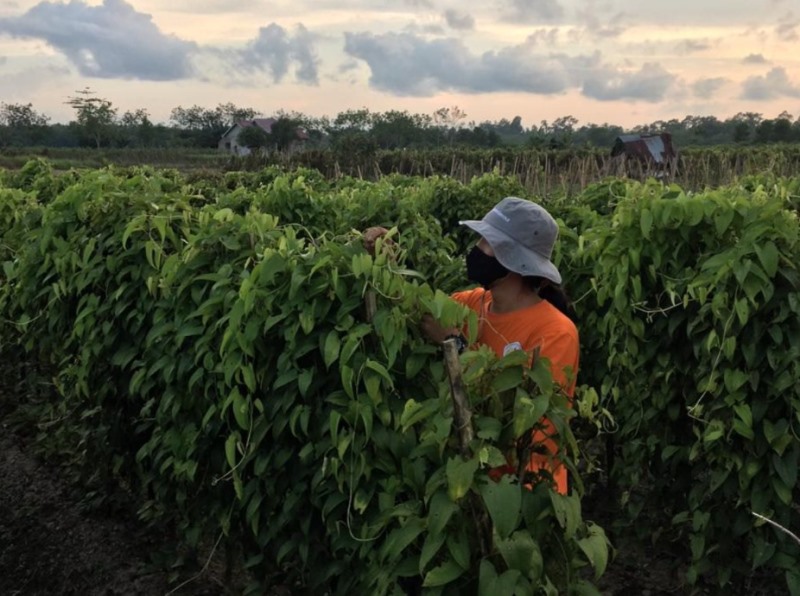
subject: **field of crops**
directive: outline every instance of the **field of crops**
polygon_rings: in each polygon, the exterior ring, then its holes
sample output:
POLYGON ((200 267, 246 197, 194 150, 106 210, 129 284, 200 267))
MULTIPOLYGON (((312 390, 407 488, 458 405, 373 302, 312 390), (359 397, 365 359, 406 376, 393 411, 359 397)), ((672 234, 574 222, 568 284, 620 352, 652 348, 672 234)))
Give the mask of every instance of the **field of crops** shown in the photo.
POLYGON ((220 550, 236 572, 230 584, 253 595, 275 585, 338 594, 467 594, 598 593, 606 577, 651 553, 682 570, 675 590, 800 594, 800 543, 756 513, 789 530, 800 531, 798 468, 800 457, 800 178, 745 176, 721 188, 686 193, 677 185, 607 178, 571 195, 535 195, 519 176, 489 174, 464 182, 446 176, 327 179, 316 170, 234 172, 207 178, 145 167, 111 168, 54 175, 46 161, 35 161, 0 177, 0 364, 17 423, 37 429, 37 450, 60 463, 95 504, 124 493, 146 523, 172 529, 177 542, 202 551, 220 550), (422 339, 418 322, 427 312, 450 324, 475 321, 446 294, 465 286, 463 256, 474 238, 456 223, 479 216, 509 194, 540 200, 560 222, 561 234, 556 259, 578 313, 582 348, 577 397, 572 407, 554 390, 545 366, 526 367, 513 353, 500 361, 481 349, 460 357, 476 435, 466 454, 453 421, 451 392, 440 348, 422 339), (558 495, 543 481, 529 490, 510 480, 494 483, 487 474, 544 415, 556 425, 573 481, 569 496, 558 495), (378 225, 390 228, 393 245, 382 244, 373 256, 365 249, 360 230, 378 225))

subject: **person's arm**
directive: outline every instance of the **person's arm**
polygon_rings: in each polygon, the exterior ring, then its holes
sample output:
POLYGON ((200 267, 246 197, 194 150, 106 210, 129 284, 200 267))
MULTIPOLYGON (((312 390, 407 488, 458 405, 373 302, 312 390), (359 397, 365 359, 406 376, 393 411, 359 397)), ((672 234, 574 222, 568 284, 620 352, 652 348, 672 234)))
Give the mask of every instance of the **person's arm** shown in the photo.
POLYGON ((450 336, 456 336, 460 335, 460 330, 454 327, 450 328, 443 327, 432 315, 428 314, 423 316, 421 324, 421 330, 426 337, 434 343, 441 344, 450 336))

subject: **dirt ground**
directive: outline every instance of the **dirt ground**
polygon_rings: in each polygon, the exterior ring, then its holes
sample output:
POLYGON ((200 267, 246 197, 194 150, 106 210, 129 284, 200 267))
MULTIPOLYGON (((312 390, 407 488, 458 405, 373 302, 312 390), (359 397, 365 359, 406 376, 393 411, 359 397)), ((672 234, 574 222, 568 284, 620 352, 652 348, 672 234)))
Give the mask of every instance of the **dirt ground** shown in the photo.
MULTIPOLYGON (((181 582, 169 584, 166 571, 156 568, 150 561, 150 556, 158 547, 153 538, 145 535, 135 521, 105 517, 87 512, 79 503, 59 474, 58 470, 28 455, 22 441, 0 419, 0 596, 61 596, 72 595, 101 596, 165 595, 181 582)), ((207 577, 201 577, 173 594, 211 595, 225 592, 207 577)))

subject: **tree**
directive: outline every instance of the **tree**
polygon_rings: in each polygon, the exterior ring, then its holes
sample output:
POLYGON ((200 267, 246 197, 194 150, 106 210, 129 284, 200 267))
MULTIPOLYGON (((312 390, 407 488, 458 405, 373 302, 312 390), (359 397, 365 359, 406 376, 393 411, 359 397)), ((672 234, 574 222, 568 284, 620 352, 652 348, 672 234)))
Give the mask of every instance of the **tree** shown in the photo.
POLYGON ((186 132, 183 136, 192 144, 209 147, 215 147, 224 131, 240 120, 251 120, 257 116, 258 112, 251 108, 240 108, 231 103, 220 104, 215 108, 207 108, 196 105, 186 108, 179 106, 171 111, 170 120, 174 125, 186 132))
POLYGON ((252 150, 267 148, 272 142, 271 135, 259 126, 255 125, 250 125, 243 129, 239 134, 237 139, 238 143, 252 150))
POLYGON ((0 106, 0 127, 2 131, 0 144, 4 144, 21 146, 38 144, 45 140, 48 132, 47 127, 49 118, 33 109, 32 104, 10 104, 3 102, 0 106))
POLYGON ((138 109, 134 111, 126 111, 119 120, 122 136, 122 140, 125 144, 133 146, 147 146, 152 144, 155 134, 155 128, 149 117, 149 112, 145 109, 138 109))
POLYGON ((76 91, 77 95, 69 98, 66 104, 72 106, 76 113, 76 123, 84 137, 92 140, 99 149, 102 142, 110 140, 116 118, 117 110, 109 100, 96 96, 94 91, 87 87, 80 91, 76 91))
POLYGON ((295 118, 287 116, 282 116, 272 124, 269 138, 278 151, 284 151, 288 149, 296 142, 305 136, 302 122, 299 118, 295 118))
POLYGON ((9 104, 4 102, 0 104, 0 124, 13 128, 30 128, 40 126, 46 126, 49 121, 49 117, 39 113, 33 109, 32 103, 24 104, 9 104))

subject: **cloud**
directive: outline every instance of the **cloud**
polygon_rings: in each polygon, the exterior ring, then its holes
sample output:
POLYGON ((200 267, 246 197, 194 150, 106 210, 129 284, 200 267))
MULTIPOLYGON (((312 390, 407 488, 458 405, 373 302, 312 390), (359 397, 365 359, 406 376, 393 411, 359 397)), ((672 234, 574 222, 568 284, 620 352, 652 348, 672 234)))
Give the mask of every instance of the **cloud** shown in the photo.
POLYGON ((793 84, 789 79, 786 70, 781 67, 772 68, 765 76, 755 76, 747 78, 742 85, 741 99, 759 101, 776 99, 782 97, 800 98, 800 86, 793 84))
POLYGON ((588 73, 583 84, 583 93, 587 96, 601 101, 624 100, 640 100, 648 102, 657 102, 662 100, 670 88, 676 82, 676 77, 658 64, 652 63, 646 63, 637 71, 625 71, 608 68, 600 68, 588 73))
POLYGON ((503 19, 509 22, 528 24, 535 24, 544 22, 560 21, 564 15, 564 10, 558 0, 504 0, 501 8, 501 12, 503 19))
POLYGON ((283 81, 292 64, 296 65, 295 76, 301 82, 311 84, 319 84, 319 61, 314 48, 315 37, 302 24, 296 27, 293 37, 282 27, 273 23, 259 29, 257 36, 242 49, 234 51, 234 63, 246 71, 269 71, 275 83, 283 81))
POLYGON ((712 45, 710 41, 706 39, 686 39, 681 41, 676 45, 675 49, 678 54, 685 55, 700 52, 710 49, 712 45))
POLYGON ((560 64, 546 60, 531 60, 521 54, 521 48, 517 47, 475 56, 460 40, 452 39, 425 40, 408 34, 393 34, 375 35, 368 33, 345 33, 345 52, 367 63, 371 71, 370 83, 374 88, 401 96, 430 96, 442 90, 454 90, 470 93, 480 93, 500 90, 556 93, 564 90, 567 84, 567 76, 560 64))
MULTIPOLYGON (((584 31, 594 38, 614 38, 618 37, 624 33, 626 28, 623 24, 626 14, 622 12, 617 13, 609 19, 607 23, 603 23, 595 13, 604 11, 598 11, 594 5, 583 10, 579 10, 577 14, 578 19, 584 24, 584 31)), ((576 30, 571 32, 573 37, 580 38, 581 31, 576 30)))
POLYGON ((469 14, 460 12, 452 9, 448 9, 444 11, 443 16, 448 26, 453 29, 458 30, 472 30, 475 26, 475 20, 473 16, 469 14))
POLYGON ((793 13, 789 12, 782 18, 780 23, 775 27, 775 32, 780 39, 784 41, 795 41, 800 39, 797 29, 800 27, 800 20, 795 20, 793 13))
POLYGON ((723 77, 714 77, 696 80, 691 86, 692 91, 695 96, 702 99, 709 99, 721 88, 730 81, 723 77))
POLYGON ((744 58, 743 57, 742 63, 747 64, 767 64, 768 62, 762 54, 750 54, 744 58))
POLYGON ((197 48, 196 44, 162 33, 148 14, 140 13, 124 0, 104 0, 100 6, 90 6, 78 0, 74 0, 68 4, 41 2, 21 16, 0 19, 0 32, 21 38, 41 39, 63 54, 82 75, 101 78, 122 78, 161 81, 189 78, 193 73, 190 57, 197 48))
POLYGON ((349 55, 366 63, 371 71, 370 84, 373 88, 399 96, 430 96, 442 91, 453 91, 466 93, 521 92, 548 95, 563 93, 571 89, 581 89, 585 96, 601 100, 628 99, 654 102, 661 100, 676 78, 657 64, 647 64, 638 71, 623 70, 603 63, 600 54, 573 57, 561 54, 536 54, 532 43, 527 43, 477 55, 471 52, 462 41, 455 39, 427 40, 407 34, 345 33, 345 50, 349 55))

